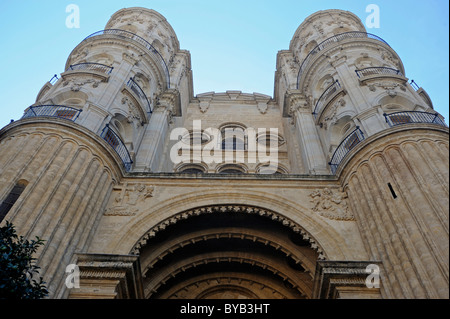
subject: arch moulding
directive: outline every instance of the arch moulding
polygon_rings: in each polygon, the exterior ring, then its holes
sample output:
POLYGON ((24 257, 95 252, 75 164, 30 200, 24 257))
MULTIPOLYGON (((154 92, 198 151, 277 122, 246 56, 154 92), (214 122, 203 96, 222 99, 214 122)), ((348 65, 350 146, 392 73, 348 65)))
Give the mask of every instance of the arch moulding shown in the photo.
POLYGON ((122 227, 122 236, 110 242, 106 250, 126 254, 139 254, 140 249, 145 246, 148 240, 158 235, 158 233, 168 227, 188 218, 204 214, 218 214, 226 212, 231 212, 239 214, 256 214, 270 219, 292 229, 296 233, 301 235, 319 255, 319 259, 326 260, 350 260, 353 256, 352 248, 347 247, 345 239, 342 235, 321 217, 310 210, 288 200, 278 198, 268 193, 262 193, 254 194, 250 192, 243 193, 215 192, 204 192, 202 196, 195 192, 175 197, 151 208, 145 210, 122 227))

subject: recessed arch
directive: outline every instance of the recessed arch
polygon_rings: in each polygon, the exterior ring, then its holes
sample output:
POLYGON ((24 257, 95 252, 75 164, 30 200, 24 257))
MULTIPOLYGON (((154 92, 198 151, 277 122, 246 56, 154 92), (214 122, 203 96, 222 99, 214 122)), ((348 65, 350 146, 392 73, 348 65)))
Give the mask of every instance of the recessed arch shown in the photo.
MULTIPOLYGON (((286 288, 290 291, 289 296, 297 298, 312 297, 313 280, 317 260, 324 258, 317 250, 317 246, 305 232, 295 233, 286 219, 280 220, 266 210, 255 207, 247 207, 234 205, 199 207, 191 213, 184 211, 184 218, 175 223, 159 225, 157 231, 153 228, 153 235, 145 239, 134 253, 139 255, 142 272, 145 298, 159 298, 180 287, 185 286, 196 276, 217 273, 230 279, 231 273, 238 273, 242 279, 249 280, 248 275, 258 274, 259 283, 264 285, 266 281, 271 282, 273 290, 280 291, 286 288)), ((195 298, 206 293, 197 289, 192 289, 188 298, 195 298)), ((218 283, 217 288, 222 287, 222 293, 230 293, 234 291, 231 287, 226 288, 218 283)), ((259 297, 267 299, 267 294, 259 297)))

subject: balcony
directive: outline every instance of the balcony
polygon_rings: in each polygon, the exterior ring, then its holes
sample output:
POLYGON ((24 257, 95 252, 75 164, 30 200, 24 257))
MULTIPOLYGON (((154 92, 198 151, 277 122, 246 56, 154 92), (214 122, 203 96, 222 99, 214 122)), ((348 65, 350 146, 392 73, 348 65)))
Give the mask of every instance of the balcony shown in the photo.
POLYGON ((399 70, 387 67, 370 67, 362 69, 358 70, 355 70, 356 73, 358 77, 359 78, 377 75, 388 75, 388 76, 392 75, 399 76, 403 76, 403 74, 399 70))
POLYGON ((127 148, 126 147, 124 143, 118 135, 110 128, 108 123, 102 131, 100 135, 115 151, 118 154, 122 161, 125 169, 127 172, 131 170, 131 166, 133 162, 127 148))
POLYGON ((150 101, 148 99, 146 95, 142 89, 133 79, 134 78, 130 78, 126 85, 140 100, 147 108, 147 113, 150 115, 152 112, 150 101))
POLYGON ((84 71, 86 70, 99 72, 108 75, 112 72, 113 68, 113 67, 98 63, 78 63, 80 64, 71 65, 67 71, 71 70, 72 71, 84 71))
MULTIPOLYGON (((62 105, 38 105, 36 106, 30 106, 25 112, 21 119, 36 117, 49 117, 58 118, 70 121, 75 122, 82 110, 62 105)), ((126 171, 130 171, 133 162, 129 153, 124 143, 116 133, 106 125, 99 136, 104 139, 116 152, 122 160, 124 167, 126 171)))
POLYGON ((75 122, 82 110, 67 106, 61 105, 37 105, 35 106, 31 106, 27 109, 21 119, 27 118, 34 117, 54 117, 63 119, 75 122))
POLYGON ((405 111, 401 112, 397 112, 388 114, 384 113, 385 119, 389 126, 391 127, 399 125, 411 124, 420 123, 426 123, 435 124, 447 127, 444 121, 439 115, 438 113, 432 113, 417 111, 405 111))
POLYGON ((363 132, 357 127, 354 131, 347 136, 339 145, 336 149, 329 163, 332 173, 335 174, 339 166, 342 161, 351 150, 362 141, 365 139, 363 132))
POLYGON ((147 48, 149 54, 155 62, 156 62, 160 65, 164 73, 166 80, 167 88, 170 88, 170 78, 169 71, 167 65, 165 61, 159 52, 147 41, 143 38, 131 32, 125 30, 117 29, 105 29, 107 30, 102 30, 94 33, 86 37, 83 41, 91 38, 97 36, 106 35, 129 39, 134 41, 147 48))
POLYGON ((316 120, 317 118, 326 106, 328 102, 340 92, 341 87, 339 81, 337 80, 329 86, 322 94, 317 101, 314 110, 312 114, 316 120))
POLYGON ((371 39, 379 41, 389 46, 389 44, 378 36, 369 33, 356 31, 347 32, 336 35, 325 40, 318 44, 316 47, 311 50, 303 61, 300 67, 297 79, 297 89, 299 89, 300 79, 305 70, 309 65, 312 60, 319 52, 332 45, 341 41, 349 39, 371 39))

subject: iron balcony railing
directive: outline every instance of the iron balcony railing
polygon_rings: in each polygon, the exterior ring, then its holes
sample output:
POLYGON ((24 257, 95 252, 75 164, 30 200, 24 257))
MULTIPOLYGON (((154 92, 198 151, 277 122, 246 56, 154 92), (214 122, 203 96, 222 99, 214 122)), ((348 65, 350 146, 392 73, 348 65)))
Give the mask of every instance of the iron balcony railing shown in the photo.
POLYGON ((418 91, 420 88, 418 84, 413 80, 411 80, 410 85, 415 89, 413 90, 418 91))
POLYGON ((369 67, 367 68, 362 69, 358 70, 355 70, 356 73, 358 77, 359 78, 372 75, 398 75, 403 76, 403 74, 399 70, 387 67, 369 67))
POLYGON ((128 82, 127 81, 127 85, 141 100, 141 101, 147 105, 147 111, 150 115, 152 112, 152 111, 150 103, 146 95, 142 89, 133 79, 134 78, 130 78, 128 82))
POLYGON ((331 96, 337 92, 340 88, 340 84, 338 80, 337 80, 329 86, 322 94, 317 101, 314 109, 313 113, 312 113, 315 119, 317 118, 318 114, 322 111, 324 106, 331 96))
POLYGON ((417 111, 404 111, 398 112, 388 114, 384 113, 385 118, 390 127, 399 125, 419 123, 431 123, 440 125, 445 127, 447 126, 443 120, 438 113, 432 113, 417 111))
POLYGON ((297 89, 299 89, 300 80, 301 76, 306 68, 309 64, 309 63, 317 53, 323 50, 327 47, 338 42, 348 39, 357 38, 365 38, 372 39, 380 41, 389 46, 389 44, 385 41, 379 37, 375 35, 369 33, 357 31, 350 31, 352 32, 347 32, 335 35, 323 41, 311 50, 303 61, 300 67, 297 79, 297 89))
POLYGON ((115 151, 118 154, 122 161, 126 171, 131 171, 131 166, 133 162, 129 153, 124 143, 121 139, 118 134, 113 131, 109 126, 107 123, 105 127, 102 131, 100 135, 115 151))
POLYGON ((359 127, 355 127, 357 128, 345 138, 339 145, 336 149, 329 163, 332 173, 335 174, 340 164, 347 154, 358 144, 365 139, 363 132, 361 131, 359 127))
POLYGON ((130 39, 135 41, 147 48, 150 54, 154 60, 158 62, 164 71, 168 88, 170 88, 170 76, 168 67, 165 61, 162 56, 148 41, 141 37, 131 32, 125 30, 117 29, 106 29, 94 33, 86 37, 83 41, 96 36, 103 35, 111 35, 130 39))
POLYGON ((75 122, 78 117, 83 110, 63 105, 37 105, 35 106, 30 106, 25 112, 22 118, 39 117, 56 117, 75 122))
POLYGON ((69 68, 71 70, 88 70, 97 71, 108 75, 112 72, 113 68, 113 67, 98 63, 91 63, 85 62, 87 63, 81 63, 73 65, 70 65, 69 68))
POLYGON ((49 81, 50 84, 54 85, 59 79, 57 75, 55 74, 49 81))

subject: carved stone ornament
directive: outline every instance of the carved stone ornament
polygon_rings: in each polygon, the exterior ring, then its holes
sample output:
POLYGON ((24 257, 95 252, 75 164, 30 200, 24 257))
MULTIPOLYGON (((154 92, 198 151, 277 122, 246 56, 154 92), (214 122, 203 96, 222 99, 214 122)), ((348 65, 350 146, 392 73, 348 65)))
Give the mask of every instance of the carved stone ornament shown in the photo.
POLYGON ((298 110, 299 111, 303 111, 310 112, 311 110, 308 97, 307 97, 303 94, 293 93, 288 91, 286 96, 285 103, 288 103, 288 116, 293 117, 295 112, 298 110))
POLYGON ((381 58, 385 61, 396 66, 399 70, 400 68, 400 61, 391 53, 383 48, 379 48, 380 54, 381 54, 381 58))
POLYGON ((259 112, 260 110, 260 113, 264 115, 265 114, 267 113, 268 107, 267 103, 260 102, 259 101, 257 105, 259 112))
POLYGON ((100 80, 93 79, 71 78, 71 79, 64 81, 62 84, 64 87, 69 86, 72 91, 76 92, 80 91, 81 87, 82 87, 86 84, 91 83, 93 88, 97 88, 102 81, 100 80))
POLYGON ((210 104, 210 101, 200 101, 199 104, 199 108, 202 113, 206 113, 209 108, 210 104))
POLYGON ((342 98, 338 100, 329 108, 328 109, 326 113, 323 117, 323 122, 321 122, 322 127, 326 130, 329 126, 337 121, 337 117, 336 117, 338 110, 340 107, 344 107, 346 103, 344 99, 342 98))
POLYGON ((105 210, 104 215, 107 216, 134 216, 139 212, 139 208, 140 204, 144 203, 148 198, 153 197, 154 186, 152 186, 141 184, 136 184, 132 185, 126 185, 122 187, 114 188, 120 191, 114 199, 112 206, 105 210))
POLYGON ((382 81, 380 82, 375 82, 368 84, 368 87, 370 91, 375 92, 377 87, 379 87, 385 90, 389 96, 394 97, 398 94, 395 90, 398 86, 402 91, 406 91, 406 87, 402 84, 397 82, 389 81, 382 81))
POLYGON ((123 60, 127 61, 128 62, 133 65, 137 64, 141 59, 134 54, 134 53, 129 54, 125 52, 122 55, 123 60))
POLYGON ((332 191, 328 188, 316 190, 309 195, 313 204, 312 210, 322 216, 329 219, 338 220, 348 221, 355 220, 355 218, 349 211, 347 201, 348 195, 344 192, 332 191))
POLYGON ((88 56, 89 52, 90 51, 86 48, 85 48, 81 50, 77 50, 71 57, 71 64, 76 64, 73 62, 77 62, 78 63, 82 61, 88 56))
POLYGON ((132 101, 126 96, 124 96, 121 101, 122 105, 126 105, 125 104, 128 106, 128 113, 127 120, 130 124, 131 123, 135 120, 139 122, 142 126, 143 125, 143 121, 140 115, 139 111, 132 101))

